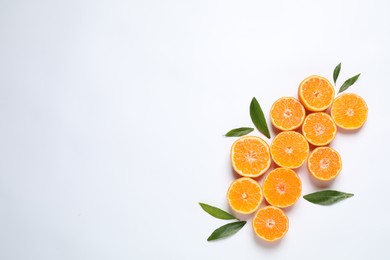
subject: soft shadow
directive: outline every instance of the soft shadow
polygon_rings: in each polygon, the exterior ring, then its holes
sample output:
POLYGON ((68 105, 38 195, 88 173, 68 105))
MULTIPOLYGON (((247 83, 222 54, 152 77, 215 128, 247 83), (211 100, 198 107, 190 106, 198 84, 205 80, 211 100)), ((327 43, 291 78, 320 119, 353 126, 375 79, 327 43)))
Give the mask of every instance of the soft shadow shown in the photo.
POLYGON ((252 223, 251 219, 252 219, 254 213, 248 214, 243 214, 236 212, 234 213, 236 217, 237 218, 242 221, 244 220, 247 221, 247 225, 250 224, 248 225, 253 225, 250 223, 252 223))
POLYGON ((232 177, 235 179, 239 179, 237 178, 243 177, 237 173, 232 166, 230 168, 232 177))
MULTIPOLYGON (((272 129, 275 135, 275 136, 280 133, 284 131, 280 130, 273 125, 272 124, 272 129)), ((294 131, 299 133, 302 134, 302 126, 301 126, 296 129, 291 130, 289 131, 294 131)))
POLYGON ((273 242, 268 242, 264 240, 263 240, 256 235, 254 231, 253 232, 253 238, 258 246, 260 246, 266 249, 271 249, 279 247, 283 242, 283 238, 277 241, 273 242))
POLYGON ((336 178, 332 180, 328 181, 325 181, 319 180, 315 178, 309 173, 309 179, 313 185, 314 185, 320 188, 327 188, 331 186, 332 186, 335 181, 336 178))
POLYGON ((312 144, 309 142, 308 141, 309 147, 309 151, 312 151, 318 147, 319 147, 321 146, 316 146, 312 144))
POLYGON ((303 169, 307 168, 307 163, 306 165, 307 158, 305 161, 300 167, 292 169, 295 173, 300 174, 298 173, 302 170, 300 169, 303 169))
POLYGON ((276 164, 272 159, 271 162, 269 169, 267 170, 270 171, 271 171, 277 168, 280 168, 280 166, 276 164))
POLYGON ((305 108, 305 112, 306 112, 305 118, 309 115, 313 113, 318 113, 316 112, 310 111, 305 108))
POLYGON ((298 201, 294 203, 295 204, 286 208, 282 208, 282 209, 286 215, 289 215, 292 211, 293 213, 296 203, 298 203, 300 199, 299 197, 298 200, 298 201))
MULTIPOLYGON (((272 161, 271 160, 271 164, 268 170, 259 176, 257 177, 250 177, 260 183, 263 178, 267 175, 269 171, 274 169, 276 168, 280 168, 272 161)), ((235 179, 241 178, 244 177, 240 175, 236 172, 232 166, 230 168, 230 172, 231 176, 235 179)))
POLYGON ((282 131, 278 129, 272 124, 271 123, 273 132, 275 135, 275 136, 281 132, 282 132, 282 131))
POLYGON ((351 130, 345 129, 338 127, 337 128, 338 133, 349 135, 350 134, 354 134, 360 132, 362 128, 363 129, 365 127, 365 123, 363 126, 357 129, 351 130))

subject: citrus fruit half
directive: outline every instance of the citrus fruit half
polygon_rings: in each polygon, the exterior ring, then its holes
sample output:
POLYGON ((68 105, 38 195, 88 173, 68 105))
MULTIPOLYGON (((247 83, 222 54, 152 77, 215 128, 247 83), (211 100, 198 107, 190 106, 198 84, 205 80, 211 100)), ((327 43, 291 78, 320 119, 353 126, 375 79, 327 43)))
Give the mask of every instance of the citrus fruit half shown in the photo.
POLYGON ((342 168, 342 163, 341 158, 338 152, 333 149, 329 147, 319 147, 314 149, 309 156, 307 166, 308 164, 308 169, 312 176, 319 180, 328 181, 334 179, 340 172, 342 168))
POLYGON ((265 172, 269 168, 271 161, 269 147, 267 143, 259 137, 253 136, 246 136, 238 139, 234 142, 231 148, 231 154, 230 154, 232 165, 235 171, 242 176, 247 177, 255 177, 259 176, 265 172))
POLYGON ((334 98, 335 93, 334 92, 334 88, 330 82, 326 78, 316 75, 312 75, 303 80, 299 85, 298 94, 300 100, 303 104, 307 110, 315 112, 322 111, 326 110, 332 103, 334 98))
POLYGON ((307 158, 309 151, 309 147, 308 143, 304 137, 300 133, 293 131, 280 132, 277 136, 276 136, 271 144, 270 149, 272 157, 276 164, 282 167, 289 168, 298 168, 304 163, 307 158))
POLYGON ((346 93, 339 95, 334 101, 331 110, 331 115, 337 126, 346 129, 357 129, 361 127, 365 122, 367 118, 368 112, 368 108, 366 103, 363 98, 353 93, 346 93))
POLYGON ((246 177, 242 177, 233 181, 229 188, 227 193, 227 197, 230 207, 235 211, 244 214, 248 214, 252 213, 257 210, 261 203, 263 198, 263 193, 260 184, 256 181, 250 178, 246 177))
POLYGON ((313 113, 308 115, 305 120, 302 127, 302 132, 308 142, 316 146, 321 146, 329 144, 336 136, 337 128, 332 118, 328 114, 321 112, 313 113))
POLYGON ((291 206, 298 200, 301 195, 302 186, 301 181, 299 177, 293 170, 286 168, 276 168, 267 175, 263 184, 263 190, 264 196, 268 203, 274 206, 282 208, 291 206))
POLYGON ((282 97, 273 103, 270 112, 270 116, 272 124, 278 129, 284 131, 297 129, 303 123, 305 116, 305 110, 302 104, 296 99, 292 97, 282 97))
POLYGON ((288 218, 286 214, 280 209, 276 207, 272 206, 268 206, 262 208, 258 210, 254 217, 252 222, 252 226, 257 236, 263 240, 271 242, 276 241, 284 237, 288 230, 289 224, 288 218))

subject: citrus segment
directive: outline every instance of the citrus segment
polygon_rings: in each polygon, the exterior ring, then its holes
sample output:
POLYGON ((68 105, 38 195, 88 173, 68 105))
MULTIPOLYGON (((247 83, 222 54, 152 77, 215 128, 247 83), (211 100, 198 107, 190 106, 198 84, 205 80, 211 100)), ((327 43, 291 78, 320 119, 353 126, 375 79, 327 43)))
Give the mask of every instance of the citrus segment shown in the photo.
POLYGON ((258 210, 254 217, 252 222, 252 226, 257 236, 262 239, 266 241, 272 242, 280 239, 284 237, 288 230, 289 224, 288 218, 286 214, 280 209, 276 207, 272 206, 268 206, 258 210))
POLYGON ((308 162, 308 169, 312 176, 319 180, 328 181, 334 179, 340 172, 342 167, 342 163, 341 158, 338 152, 333 149, 329 147, 319 147, 312 151, 313 152, 309 155, 308 162))
POLYGON ((252 213, 257 210, 261 203, 263 198, 263 193, 260 184, 254 180, 250 178, 246 177, 242 177, 233 181, 229 188, 227 193, 227 197, 230 207, 235 211, 244 214, 248 214, 252 213))
POLYGON ((302 104, 296 99, 292 97, 283 97, 274 102, 271 108, 270 112, 270 116, 272 124, 278 129, 284 131, 289 130, 293 130, 297 128, 302 124, 305 117, 305 110, 302 104))
POLYGON ((301 181, 299 177, 293 170, 286 168, 277 168, 270 172, 267 176, 264 182, 263 186, 263 190, 264 196, 268 203, 274 206, 282 208, 292 206, 298 200, 301 195, 302 186, 301 181))
POLYGON ((309 147, 308 143, 304 137, 300 134, 296 132, 292 131, 280 132, 277 136, 276 136, 271 144, 270 150, 272 157, 276 164, 282 167, 289 168, 298 168, 304 163, 307 158, 309 151, 309 147))
POLYGON ((337 128, 332 118, 326 113, 319 112, 317 113, 313 113, 308 115, 305 120, 302 127, 302 132, 308 142, 316 146, 321 146, 329 144, 336 136, 337 128))
POLYGON ((259 176, 265 172, 269 168, 271 161, 269 147, 267 143, 259 137, 253 136, 246 136, 238 139, 233 143, 231 150, 231 159, 232 165, 235 171, 242 176, 247 177, 255 177, 259 176))
POLYGON ((331 105, 334 98, 335 93, 334 92, 334 88, 330 82, 325 78, 317 75, 313 75, 308 77, 301 82, 299 86, 298 92, 299 98, 307 110, 316 112, 325 110, 331 105))
POLYGON ((335 99, 331 109, 331 114, 337 126, 346 129, 357 129, 361 127, 365 122, 367 118, 368 112, 368 108, 366 103, 363 98, 353 93, 346 93, 342 94, 335 99))

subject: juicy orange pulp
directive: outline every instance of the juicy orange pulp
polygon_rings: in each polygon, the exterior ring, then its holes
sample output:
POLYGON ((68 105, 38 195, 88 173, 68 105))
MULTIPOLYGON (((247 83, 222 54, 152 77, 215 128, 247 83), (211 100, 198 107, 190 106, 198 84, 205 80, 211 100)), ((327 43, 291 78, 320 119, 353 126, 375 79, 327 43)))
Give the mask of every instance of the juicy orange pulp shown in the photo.
POLYGON ((329 144, 336 136, 337 128, 333 120, 329 115, 325 113, 320 112, 318 113, 313 113, 308 115, 305 120, 302 127, 302 132, 308 142, 316 146, 321 146, 329 144))
POLYGON ((301 181, 299 177, 293 170, 286 168, 276 168, 267 175, 263 185, 263 191, 265 198, 271 205, 282 208, 292 206, 298 200, 301 195, 302 186, 301 181))
POLYGON ((319 147, 312 151, 312 152, 309 156, 307 166, 308 164, 308 169, 312 176, 319 180, 326 181, 332 180, 337 177, 340 172, 342 168, 342 162, 339 153, 335 150, 329 147, 319 147))
POLYGON ((292 97, 283 97, 275 101, 271 108, 270 112, 270 116, 272 124, 278 129, 284 131, 292 130, 296 129, 301 126, 304 120, 305 116, 305 110, 302 104, 296 99, 292 97))
POLYGON ((244 214, 248 214, 252 213, 257 210, 261 203, 263 198, 263 193, 260 184, 254 180, 246 177, 242 177, 233 181, 229 188, 227 193, 227 197, 230 207, 235 211, 244 214))
POLYGON ((260 238, 266 241, 272 242, 280 239, 284 237, 287 232, 289 227, 289 223, 287 215, 280 209, 276 207, 272 206, 268 206, 258 210, 254 217, 252 222, 252 226, 254 230, 256 235, 260 238))
POLYGON ((298 93, 300 100, 307 110, 315 112, 322 111, 326 110, 332 103, 334 98, 335 93, 334 92, 334 88, 330 82, 326 78, 316 75, 312 75, 303 80, 299 86, 298 93))
POLYGON ((304 163, 307 158, 309 151, 309 147, 308 143, 304 137, 297 132, 293 131, 286 131, 278 134, 274 139, 271 144, 270 149, 272 157, 276 164, 282 167, 289 168, 298 168, 304 163))
POLYGON ((363 126, 367 118, 368 112, 368 108, 366 103, 363 98, 355 94, 351 93, 342 94, 335 99, 331 109, 331 114, 337 126, 346 129, 357 129, 363 126))
POLYGON ((256 177, 261 175, 266 172, 270 165, 271 161, 269 147, 267 143, 259 137, 253 136, 246 136, 238 139, 233 143, 231 150, 231 159, 232 165, 235 171, 242 176, 249 177, 256 177))

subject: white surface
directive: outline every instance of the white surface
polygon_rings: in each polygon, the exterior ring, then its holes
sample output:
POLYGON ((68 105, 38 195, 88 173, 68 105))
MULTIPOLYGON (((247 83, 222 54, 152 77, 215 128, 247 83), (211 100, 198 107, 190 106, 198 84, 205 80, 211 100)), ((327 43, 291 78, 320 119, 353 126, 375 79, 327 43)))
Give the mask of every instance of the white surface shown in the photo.
MULTIPOLYGON (((386 248, 390 238, 388 191, 390 179, 388 167, 389 127, 389 87, 390 5, 388 1, 265 1, 12 1, 2 0, 0 7, 0 259, 266 259, 390 259, 390 251, 386 248), (233 177, 229 160, 229 148, 234 139, 221 136, 234 127, 251 126, 248 108, 252 97, 256 96, 266 114, 274 100, 282 96, 295 96, 301 80, 311 74, 318 74, 331 78, 333 68, 342 60, 343 64, 339 82, 361 71, 361 79, 349 90, 364 97, 369 107, 369 117, 363 129, 353 134, 339 133, 332 145, 341 153, 344 165, 343 172, 329 188, 355 193, 355 197, 331 207, 316 206, 302 199, 288 211, 290 230, 280 244, 266 245, 254 237, 249 224, 233 237, 213 243, 206 242, 207 236, 225 221, 215 219, 203 212, 197 203, 201 201, 227 209, 225 193, 233 177)), ((300 169, 304 194, 320 189, 311 182, 305 169, 300 169)))

